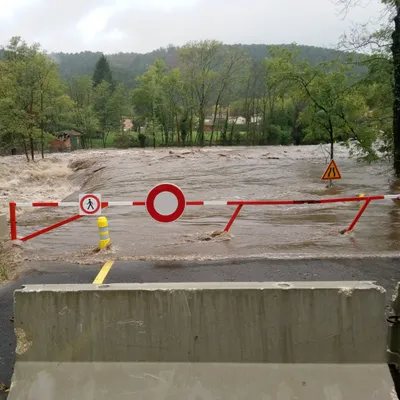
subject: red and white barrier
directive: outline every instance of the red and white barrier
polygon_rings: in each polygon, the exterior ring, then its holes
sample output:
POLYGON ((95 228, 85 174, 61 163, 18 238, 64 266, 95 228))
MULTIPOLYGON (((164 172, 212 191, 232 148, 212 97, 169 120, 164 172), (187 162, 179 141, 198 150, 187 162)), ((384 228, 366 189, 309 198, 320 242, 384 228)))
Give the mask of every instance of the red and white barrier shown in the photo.
MULTIPOLYGON (((229 221, 225 227, 224 231, 228 232, 244 206, 270 206, 289 205, 322 204, 350 202, 365 202, 359 210, 350 225, 343 232, 351 232, 370 203, 374 201, 393 199, 400 199, 400 194, 394 195, 379 195, 359 197, 346 197, 315 199, 297 200, 236 200, 232 201, 214 200, 187 201, 181 189, 175 185, 165 183, 156 186, 149 193, 145 201, 101 201, 101 210, 107 207, 118 206, 130 206, 145 207, 150 216, 157 221, 163 223, 173 222, 182 216, 187 206, 237 206, 229 221), (165 197, 166 194, 170 194, 170 197, 165 197)), ((82 213, 83 204, 80 200, 79 202, 33 202, 27 203, 13 202, 9 204, 10 210, 10 235, 12 240, 17 240, 17 222, 16 211, 17 207, 72 207, 79 208, 80 213, 62 221, 21 238, 18 240, 26 241, 83 217, 86 213, 82 213)), ((95 198, 100 195, 94 195, 82 194, 79 198, 95 198)), ((86 211, 88 216, 94 213, 86 211)))

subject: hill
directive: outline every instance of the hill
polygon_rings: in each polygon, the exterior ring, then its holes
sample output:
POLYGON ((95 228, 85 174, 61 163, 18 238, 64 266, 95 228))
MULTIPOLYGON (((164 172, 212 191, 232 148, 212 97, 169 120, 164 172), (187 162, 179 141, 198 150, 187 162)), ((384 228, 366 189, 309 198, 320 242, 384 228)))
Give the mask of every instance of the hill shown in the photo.
MULTIPOLYGON (((175 67, 178 63, 178 47, 170 46, 167 48, 161 48, 145 54, 133 53, 120 53, 107 55, 115 79, 125 84, 129 90, 135 86, 135 81, 136 77, 144 73, 150 65, 152 65, 157 58, 163 59, 168 66, 175 67)), ((62 78, 67 78, 76 75, 88 75, 92 76, 95 65, 101 54, 100 52, 94 52, 87 51, 78 53, 51 53, 50 56, 60 64, 60 74, 62 78)), ((301 45, 298 47, 300 51, 300 57, 307 60, 312 64, 331 60, 335 58, 345 56, 345 53, 332 49, 301 45)), ((268 49, 269 45, 255 44, 250 45, 241 45, 256 62, 261 60, 269 55, 268 49)), ((290 47, 291 45, 278 45, 272 47, 290 47)))

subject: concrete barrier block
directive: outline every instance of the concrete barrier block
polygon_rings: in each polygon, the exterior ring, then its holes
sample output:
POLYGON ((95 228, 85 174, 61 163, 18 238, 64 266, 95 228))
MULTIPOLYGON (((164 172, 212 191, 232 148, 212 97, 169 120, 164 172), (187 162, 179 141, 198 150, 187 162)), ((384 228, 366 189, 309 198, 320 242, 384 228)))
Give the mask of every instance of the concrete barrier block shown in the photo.
POLYGON ((132 363, 100 362, 88 363, 73 362, 65 363, 23 362, 17 364, 14 375, 14 382, 7 400, 69 400, 73 399, 96 400, 222 400, 259 400, 398 400, 386 365, 372 364, 307 364, 189 363, 132 363))
POLYGON ((398 317, 400 314, 400 282, 398 282, 396 288, 392 298, 392 308, 393 314, 389 319, 388 346, 388 362, 393 364, 400 365, 400 321, 398 317))
POLYGON ((0 239, 7 239, 9 235, 8 234, 7 216, 2 214, 0 214, 0 239))
POLYGON ((70 361, 167 362, 296 363, 385 363, 387 328, 385 317, 385 290, 369 282, 292 282, 288 283, 197 283, 86 285, 51 285, 29 286, 15 293, 15 327, 18 340, 17 352, 19 361, 45 361, 66 362, 70 361))
POLYGON ((82 398, 101 400, 134 398, 140 400, 289 399, 308 400, 312 399, 397 400, 386 362, 385 290, 369 282, 291 282, 286 283, 198 283, 28 286, 15 292, 15 330, 17 338, 17 359, 8 400, 65 400, 82 398))

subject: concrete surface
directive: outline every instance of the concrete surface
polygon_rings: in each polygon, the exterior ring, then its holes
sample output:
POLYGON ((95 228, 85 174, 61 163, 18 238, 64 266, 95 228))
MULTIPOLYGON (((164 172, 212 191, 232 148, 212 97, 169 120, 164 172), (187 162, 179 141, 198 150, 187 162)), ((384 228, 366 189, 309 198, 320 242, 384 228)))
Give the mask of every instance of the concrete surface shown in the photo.
MULTIPOLYGON (((400 283, 399 283, 395 294, 393 297, 392 307, 393 309, 392 318, 390 319, 388 339, 389 347, 388 352, 388 356, 389 362, 396 365, 400 365, 400 320, 394 316, 400 317, 400 283)), ((400 389, 400 371, 396 371, 398 372, 397 377, 399 381, 399 391, 400 389)))
MULTIPOLYGON (((9 387, 15 360, 15 352, 16 342, 13 327, 13 293, 15 289, 19 289, 22 285, 30 283, 88 283, 93 280, 101 267, 101 264, 90 266, 80 266, 68 264, 52 264, 48 265, 42 264, 39 269, 39 265, 33 265, 15 281, 0 286, 0 381, 0 385, 4 384, 9 387)), ((5 400, 8 394, 0 392, 0 400, 5 400)))
POLYGON ((9 236, 9 232, 7 222, 7 216, 2 214, 0 214, 0 239, 7 239, 9 236))
MULTIPOLYGON (((382 258, 378 257, 373 257, 318 259, 239 259, 216 261, 117 261, 108 274, 105 283, 124 282, 227 282, 236 281, 240 282, 275 281, 323 281, 346 280, 375 281, 387 290, 386 299, 388 310, 393 291, 400 280, 400 257, 382 258)), ((15 338, 13 330, 13 291, 26 284, 65 283, 89 283, 94 280, 102 265, 76 265, 59 262, 55 263, 30 263, 26 265, 26 269, 16 281, 0 286, 0 355, 0 382, 9 385, 13 369, 15 354, 15 338)), ((6 399, 5 394, 0 393, 0 399, 6 399)))
POLYGON ((384 363, 386 359, 386 343, 387 333, 384 289, 367 282, 232 283, 174 283, 87 285, 32 285, 15 292, 14 310, 15 314, 14 326, 17 338, 17 361, 43 361, 66 362, 72 361, 169 362, 203 362, 302 363, 384 363))
POLYGON ((385 289, 368 282, 192 283, 162 283, 91 285, 30 285, 15 292, 15 330, 17 338, 17 360, 9 400, 76 398, 79 390, 82 398, 123 398, 130 394, 143 399, 193 399, 230 398, 288 397, 290 393, 302 399, 318 398, 332 390, 353 398, 373 398, 378 392, 380 399, 391 399, 392 384, 390 374, 385 364, 387 329, 385 321, 385 289), (369 380, 361 390, 355 385, 354 374, 369 380), (108 362, 123 363, 123 367, 111 372, 108 362), (308 364, 287 368, 286 363, 308 364), (339 364, 352 364, 347 370, 339 364), (330 364, 321 369, 316 364, 330 364), (87 388, 83 397, 82 386, 87 388))
POLYGON ((292 400, 397 400, 385 365, 361 365, 341 364, 337 365, 315 364, 250 364, 176 363, 117 363, 111 362, 97 363, 36 363, 23 363, 17 366, 18 391, 12 390, 8 400, 70 400, 74 399, 91 400, 129 399, 142 400, 292 400))

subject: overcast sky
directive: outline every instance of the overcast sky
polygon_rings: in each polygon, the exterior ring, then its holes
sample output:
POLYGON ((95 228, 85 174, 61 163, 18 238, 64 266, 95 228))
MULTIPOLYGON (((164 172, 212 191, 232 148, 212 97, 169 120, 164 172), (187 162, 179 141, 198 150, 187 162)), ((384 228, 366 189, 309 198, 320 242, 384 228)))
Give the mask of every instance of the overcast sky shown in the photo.
POLYGON ((342 33, 350 28, 352 23, 375 22, 382 9, 379 0, 365 0, 365 6, 352 10, 345 19, 338 15, 338 7, 330 0, 0 0, 0 45, 5 45, 12 36, 20 36, 29 43, 38 42, 48 51, 76 52, 86 50, 101 51, 105 53, 130 52, 144 53, 169 44, 181 45, 190 40, 215 39, 228 43, 248 43, 278 44, 295 42, 309 45, 334 47, 342 33))

